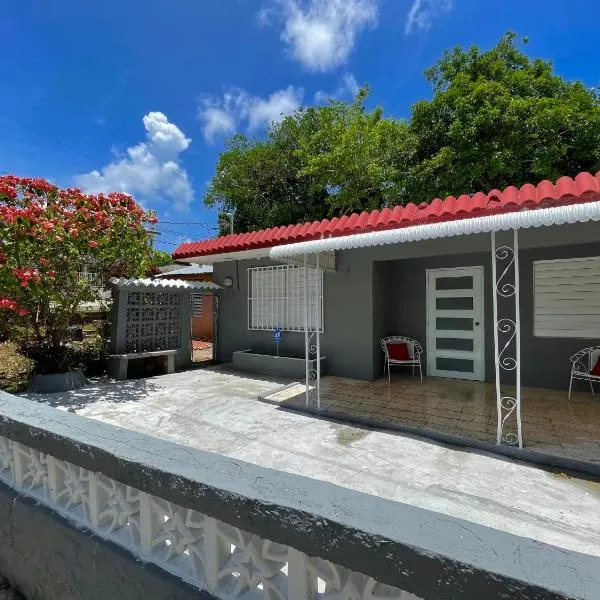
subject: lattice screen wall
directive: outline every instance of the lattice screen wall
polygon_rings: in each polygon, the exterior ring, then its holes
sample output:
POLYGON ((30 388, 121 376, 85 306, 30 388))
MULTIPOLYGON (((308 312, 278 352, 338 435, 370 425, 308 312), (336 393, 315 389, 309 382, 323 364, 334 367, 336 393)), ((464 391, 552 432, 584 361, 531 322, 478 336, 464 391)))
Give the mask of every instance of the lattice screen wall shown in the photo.
POLYGON ((181 345, 180 317, 181 301, 181 293, 174 291, 158 291, 146 292, 128 291, 127 296, 126 321, 126 353, 171 349, 178 349, 181 345))

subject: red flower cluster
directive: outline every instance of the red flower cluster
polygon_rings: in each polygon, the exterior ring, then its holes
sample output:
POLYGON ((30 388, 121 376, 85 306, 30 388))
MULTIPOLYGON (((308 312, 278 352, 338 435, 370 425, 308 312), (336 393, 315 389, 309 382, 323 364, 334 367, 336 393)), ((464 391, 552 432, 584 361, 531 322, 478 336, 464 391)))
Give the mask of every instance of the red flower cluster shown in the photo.
POLYGON ((25 316, 30 312, 23 308, 19 307, 16 301, 6 298, 2 298, 0 301, 0 309, 10 310, 16 313, 20 316, 25 316))
POLYGON ((27 287, 33 279, 33 283, 39 284, 41 281, 41 277, 38 270, 34 268, 16 268, 12 270, 20 282, 20 287, 27 287))

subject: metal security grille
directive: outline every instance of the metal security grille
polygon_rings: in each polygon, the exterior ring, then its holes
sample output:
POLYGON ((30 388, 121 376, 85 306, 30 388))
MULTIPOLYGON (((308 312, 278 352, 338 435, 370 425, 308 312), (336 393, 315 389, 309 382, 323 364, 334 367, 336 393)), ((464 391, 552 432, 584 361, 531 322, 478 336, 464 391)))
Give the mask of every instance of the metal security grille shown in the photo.
POLYGON ((203 295, 201 294, 192 293, 190 298, 191 302, 191 310, 193 318, 199 318, 202 316, 203 306, 203 295))
POLYGON ((156 350, 175 349, 180 348, 180 294, 176 292, 165 291, 155 292, 142 292, 128 291, 126 314, 126 352, 143 352, 156 350))
MULTIPOLYGON (((296 331, 300 332, 305 330, 305 291, 304 268, 293 265, 283 265, 279 266, 257 267, 248 269, 248 328, 255 330, 271 330, 277 328, 288 331, 296 331)), ((308 317, 309 329, 323 331, 323 272, 309 267, 307 273, 308 301, 308 317)))

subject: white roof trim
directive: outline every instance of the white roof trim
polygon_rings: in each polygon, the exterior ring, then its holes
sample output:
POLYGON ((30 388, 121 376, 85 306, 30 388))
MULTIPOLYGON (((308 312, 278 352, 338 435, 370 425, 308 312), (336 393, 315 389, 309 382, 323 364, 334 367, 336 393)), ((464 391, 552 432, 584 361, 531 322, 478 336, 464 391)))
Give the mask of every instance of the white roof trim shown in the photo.
POLYGON ((571 205, 541 209, 525 210, 497 215, 455 220, 438 223, 410 226, 395 229, 327 238, 272 247, 269 254, 270 258, 276 260, 298 255, 400 243, 475 234, 514 229, 537 227, 600 220, 600 201, 596 201, 571 205))
POLYGON ((216 263, 229 261, 268 258, 271 247, 265 247, 267 248, 254 249, 200 256, 183 258, 180 259, 181 262, 202 264, 209 265, 216 263))
POLYGON ((139 279, 111 278, 110 283, 120 289, 128 289, 140 291, 145 290, 149 290, 154 291, 163 289, 168 290, 218 290, 222 287, 211 281, 187 281, 175 279, 139 279))

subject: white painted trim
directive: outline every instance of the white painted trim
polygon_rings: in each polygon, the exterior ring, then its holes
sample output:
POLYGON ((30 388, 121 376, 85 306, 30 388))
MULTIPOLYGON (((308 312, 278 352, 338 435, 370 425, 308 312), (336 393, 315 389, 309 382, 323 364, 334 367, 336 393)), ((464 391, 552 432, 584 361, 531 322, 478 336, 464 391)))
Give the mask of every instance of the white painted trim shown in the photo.
MULTIPOLYGON (((475 311, 471 309, 467 309, 463 310, 457 309, 449 310, 451 309, 435 309, 436 316, 442 318, 474 318, 475 311)), ((435 294, 436 299, 437 298, 437 294, 435 294)))
POLYGON ((427 347, 427 371, 430 376, 454 378, 459 379, 483 380, 485 375, 484 298, 483 282, 484 278, 484 266, 479 266, 436 269, 426 269, 426 325, 427 347), (448 310, 436 309, 436 298, 441 297, 452 297, 453 290, 435 290, 435 279, 443 277, 467 277, 473 277, 473 290, 456 290, 462 292, 461 297, 473 297, 473 309, 459 310, 448 310), (464 359, 473 361, 473 372, 457 372, 436 369, 436 357, 464 359), (473 330, 437 330, 435 320, 437 318, 467 318, 473 320, 473 330), (473 351, 468 351, 441 349, 436 349, 436 338, 453 339, 473 339, 473 351), (475 321, 480 324, 475 327, 475 321))
POLYGON ((180 258, 175 262, 193 263, 211 265, 215 263, 239 260, 246 260, 268 258, 271 248, 266 248, 222 253, 209 255, 198 256, 194 256, 187 258, 180 258))
POLYGON ((269 255, 273 260, 301 254, 384 245, 483 233, 495 231, 506 231, 518 228, 526 228, 548 226, 590 221, 600 221, 600 200, 578 204, 540 209, 526 209, 516 212, 490 216, 460 219, 431 224, 416 225, 381 231, 349 235, 276 246, 271 249, 269 255))
POLYGON ((436 294, 437 298, 446 298, 471 297, 472 293, 472 290, 466 289, 457 289, 455 290, 436 290, 436 294))
POLYGON ((476 359, 475 352, 473 351, 456 350, 446 349, 435 349, 435 356, 441 358, 456 358, 467 359, 475 361, 476 359))
POLYGON ((516 403, 518 439, 519 448, 523 448, 522 422, 521 411, 521 337, 520 302, 520 270, 518 229, 513 229, 513 236, 514 267, 515 303, 515 321, 516 343, 516 379, 515 383, 516 387, 516 403))
POLYGON ((471 330, 444 330, 436 337, 444 339, 450 338, 457 339, 474 339, 474 332, 471 330))

